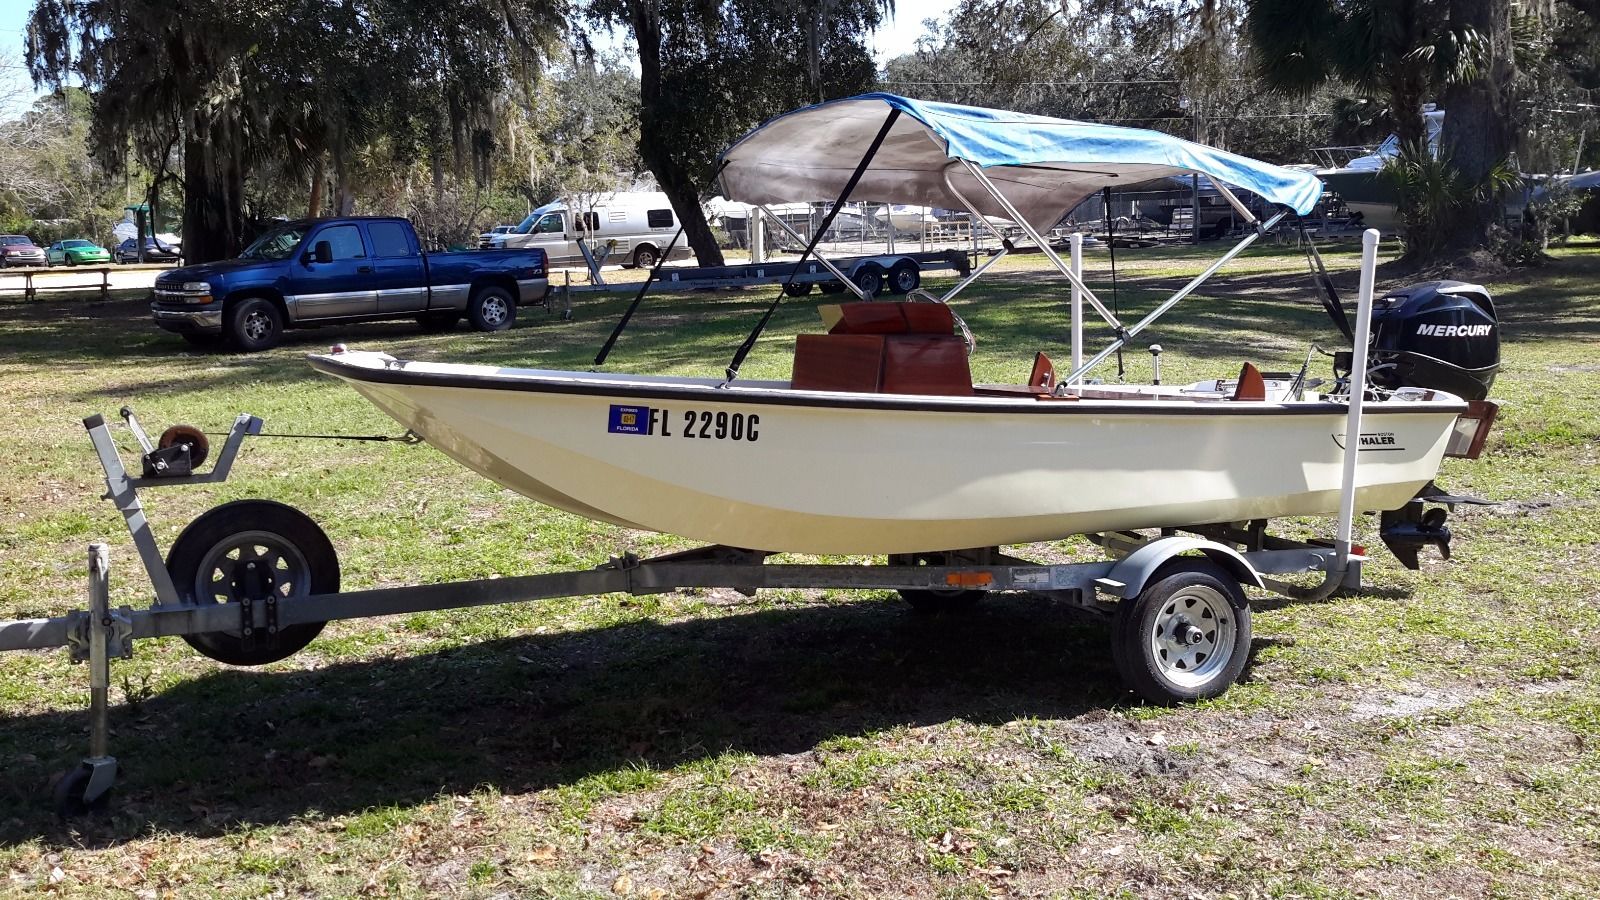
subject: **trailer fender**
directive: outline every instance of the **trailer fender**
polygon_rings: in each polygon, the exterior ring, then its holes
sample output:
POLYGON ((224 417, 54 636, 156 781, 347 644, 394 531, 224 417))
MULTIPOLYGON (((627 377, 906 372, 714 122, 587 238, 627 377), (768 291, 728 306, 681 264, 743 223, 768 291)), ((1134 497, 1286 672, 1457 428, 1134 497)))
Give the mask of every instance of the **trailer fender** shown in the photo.
POLYGON ((1135 598, 1143 591, 1147 583, 1165 563, 1180 555, 1197 551, 1233 574, 1242 584, 1265 588, 1260 576, 1242 554, 1230 547, 1216 542, 1196 537, 1170 536, 1146 544, 1116 563, 1108 574, 1098 582, 1101 589, 1125 599, 1135 598))

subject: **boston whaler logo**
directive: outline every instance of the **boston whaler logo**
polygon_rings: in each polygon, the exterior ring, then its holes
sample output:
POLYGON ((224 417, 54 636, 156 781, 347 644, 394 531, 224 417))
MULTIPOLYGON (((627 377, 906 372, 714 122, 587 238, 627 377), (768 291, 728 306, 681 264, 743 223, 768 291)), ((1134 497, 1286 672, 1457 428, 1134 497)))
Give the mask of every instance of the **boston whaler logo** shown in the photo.
POLYGON ((1422 324, 1417 327, 1416 336, 1471 338, 1472 337, 1486 337, 1490 335, 1493 326, 1488 324, 1472 325, 1454 325, 1422 324))
MULTIPOLYGON (((1393 432, 1363 432, 1360 437, 1360 450, 1364 452, 1369 451, 1394 451, 1405 450, 1404 446, 1398 444, 1396 436, 1393 432)), ((1336 445, 1341 449, 1345 449, 1345 433, 1336 433, 1331 436, 1336 445)))

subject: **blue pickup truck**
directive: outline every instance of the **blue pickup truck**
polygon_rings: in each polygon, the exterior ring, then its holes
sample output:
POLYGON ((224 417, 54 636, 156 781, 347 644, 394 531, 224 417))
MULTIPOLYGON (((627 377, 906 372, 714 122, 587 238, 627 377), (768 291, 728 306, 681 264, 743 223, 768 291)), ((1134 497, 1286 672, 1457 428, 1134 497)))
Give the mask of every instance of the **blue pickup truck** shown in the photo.
POLYGON ((425 330, 453 329, 464 315, 475 329, 494 332, 511 327, 519 305, 542 302, 549 292, 546 254, 538 249, 428 253, 422 249, 411 223, 402 218, 343 217, 289 222, 264 233, 236 259, 181 268, 162 273, 154 287, 152 310, 156 324, 200 346, 226 343, 241 351, 260 351, 276 345, 287 328, 414 317, 425 330))

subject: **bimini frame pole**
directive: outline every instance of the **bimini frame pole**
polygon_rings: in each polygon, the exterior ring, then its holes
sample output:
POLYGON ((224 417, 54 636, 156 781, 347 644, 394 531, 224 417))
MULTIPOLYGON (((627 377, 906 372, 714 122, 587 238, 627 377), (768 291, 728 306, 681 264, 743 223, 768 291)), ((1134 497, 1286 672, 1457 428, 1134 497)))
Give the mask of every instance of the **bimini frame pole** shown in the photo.
MULTIPOLYGON (((1124 327, 1119 320, 1055 252, 1049 244, 983 172, 980 167, 965 159, 958 159, 957 162, 965 168, 1017 224, 1051 262, 1083 296, 1108 324, 1120 333, 1124 327)), ((968 211, 1004 242, 1004 237, 950 181, 950 169, 945 169, 944 181, 948 190, 967 207, 968 211)))
POLYGON ((1343 567, 1348 567, 1351 557, 1356 496, 1356 472, 1361 443, 1361 426, 1365 393, 1372 306, 1374 297, 1376 258, 1380 234, 1376 229, 1367 229, 1362 236, 1362 254, 1352 367, 1350 372, 1348 410, 1344 441, 1343 475, 1340 508, 1335 545, 1343 567))
MULTIPOLYGON (((862 300, 869 299, 864 291, 851 279, 819 251, 813 251, 812 256, 835 276, 849 290, 862 300)), ((755 207, 758 212, 758 216, 763 214, 771 219, 782 229, 798 242, 803 244, 808 241, 783 220, 765 206, 757 203, 755 207)))
POLYGON ((1112 343, 1059 382, 1063 385, 1072 384, 1127 344, 1134 337, 1200 286, 1221 268, 1284 218, 1288 214, 1285 210, 1273 216, 1257 230, 1247 235, 1236 245, 1158 307, 1134 325, 1123 329, 1112 343))
MULTIPOLYGON (((1071 293, 1070 356, 1070 367, 1075 373, 1083 364, 1083 337, 1082 292, 1074 283, 1071 293)), ((1078 279, 1082 279, 1083 263, 1082 251, 1083 245, 1083 234, 1074 232, 1069 239, 1069 258, 1071 269, 1078 279)))

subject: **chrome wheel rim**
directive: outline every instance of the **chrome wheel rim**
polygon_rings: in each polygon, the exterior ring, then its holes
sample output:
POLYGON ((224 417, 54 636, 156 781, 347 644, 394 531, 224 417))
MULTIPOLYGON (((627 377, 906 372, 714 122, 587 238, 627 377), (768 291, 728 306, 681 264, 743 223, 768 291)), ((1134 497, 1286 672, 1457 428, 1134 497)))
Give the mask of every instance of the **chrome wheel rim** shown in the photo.
POLYGON ((252 342, 261 340, 269 336, 272 331, 273 325, 267 314, 259 310, 255 310, 246 315, 242 324, 244 334, 252 342))
MULTIPOLYGON (((197 605, 239 603, 246 591, 254 588, 260 591, 260 600, 269 594, 282 598, 310 595, 311 567, 298 547, 273 532, 251 531, 230 535, 208 550, 196 570, 192 596, 197 605)), ((237 636, 236 630, 227 633, 237 636)))
POLYGON ((1213 588, 1203 585, 1191 585, 1180 590, 1164 602, 1154 620, 1149 640, 1152 658, 1163 677, 1175 684, 1186 687, 1198 687, 1210 681, 1226 668, 1231 660, 1238 626, 1235 611, 1228 597, 1213 588))
POLYGON ((496 297, 490 297, 484 299, 481 305, 481 317, 486 325, 497 326, 506 321, 508 313, 506 302, 502 298, 496 297))

